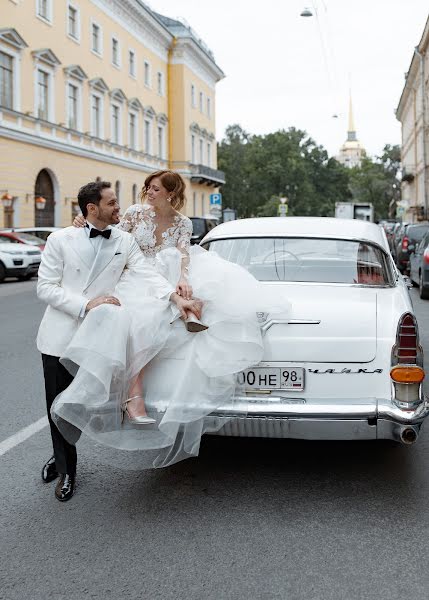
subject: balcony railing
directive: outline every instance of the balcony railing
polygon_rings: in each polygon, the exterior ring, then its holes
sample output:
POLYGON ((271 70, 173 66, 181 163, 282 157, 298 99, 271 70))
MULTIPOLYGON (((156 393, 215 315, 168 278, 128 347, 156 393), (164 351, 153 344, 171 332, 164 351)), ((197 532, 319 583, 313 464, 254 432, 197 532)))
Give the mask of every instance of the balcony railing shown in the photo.
POLYGON ((203 184, 216 187, 225 184, 225 173, 222 171, 214 169, 204 165, 198 164, 190 164, 191 176, 191 181, 197 183, 203 184))

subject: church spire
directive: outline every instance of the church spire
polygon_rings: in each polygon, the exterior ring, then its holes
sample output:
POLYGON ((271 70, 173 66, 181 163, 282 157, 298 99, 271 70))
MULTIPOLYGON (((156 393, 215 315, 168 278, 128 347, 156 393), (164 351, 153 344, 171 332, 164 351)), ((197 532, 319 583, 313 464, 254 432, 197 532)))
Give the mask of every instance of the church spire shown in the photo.
POLYGON ((355 124, 354 123, 354 119, 352 101, 351 93, 350 91, 349 108, 349 122, 347 136, 347 140, 350 141, 355 141, 357 140, 355 124))

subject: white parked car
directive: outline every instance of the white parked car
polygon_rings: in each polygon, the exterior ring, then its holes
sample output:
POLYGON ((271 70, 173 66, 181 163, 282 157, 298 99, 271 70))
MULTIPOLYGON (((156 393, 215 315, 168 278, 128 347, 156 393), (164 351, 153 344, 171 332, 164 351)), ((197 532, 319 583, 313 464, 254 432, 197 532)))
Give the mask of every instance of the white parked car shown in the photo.
POLYGON ((407 444, 415 442, 429 410, 429 405, 423 393, 423 355, 417 325, 406 282, 392 260, 384 231, 375 224, 357 220, 294 217, 242 219, 222 224, 211 230, 202 242, 202 246, 244 267, 276 294, 280 288, 292 302, 292 313, 287 320, 279 320, 262 311, 258 316, 265 342, 264 361, 238 376, 244 389, 231 405, 227 404, 216 412, 216 418, 226 418, 219 435, 324 440, 351 440, 392 439, 407 444))
POLYGON ((16 277, 21 280, 27 280, 36 275, 41 261, 41 252, 38 247, 25 244, 0 243, 0 283, 7 277, 16 277))

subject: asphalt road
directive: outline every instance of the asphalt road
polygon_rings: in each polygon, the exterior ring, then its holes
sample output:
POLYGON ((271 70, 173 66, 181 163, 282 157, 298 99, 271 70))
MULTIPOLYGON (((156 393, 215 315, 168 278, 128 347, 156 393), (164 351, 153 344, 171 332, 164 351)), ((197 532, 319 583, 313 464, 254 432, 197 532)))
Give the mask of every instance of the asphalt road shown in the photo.
MULTIPOLYGON (((223 599, 384 600, 429 598, 429 576, 426 564, 429 542, 429 425, 411 448, 382 443, 314 443, 291 441, 206 438, 199 457, 166 469, 141 472, 118 470, 103 464, 84 440, 79 443, 79 486, 72 501, 61 505, 53 496, 54 484, 43 484, 40 478, 41 465, 50 455, 50 437, 45 427, 0 457, 1 534, 0 600, 86 599, 223 599)), ((45 415, 41 361, 35 347, 35 335, 44 308, 35 297, 35 281, 0 284, 0 372, 1 378, 0 443, 45 415)), ((429 358, 429 301, 421 301, 412 291, 427 357, 429 358)))

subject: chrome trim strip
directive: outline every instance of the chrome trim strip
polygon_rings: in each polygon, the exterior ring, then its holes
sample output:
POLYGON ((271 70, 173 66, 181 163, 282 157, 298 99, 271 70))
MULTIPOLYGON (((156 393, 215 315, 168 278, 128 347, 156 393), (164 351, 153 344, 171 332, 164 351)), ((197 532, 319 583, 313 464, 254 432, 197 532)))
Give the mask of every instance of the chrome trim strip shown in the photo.
POLYGON ((261 326, 261 330, 263 335, 275 324, 294 324, 313 325, 321 324, 321 320, 301 319, 270 319, 261 326))

